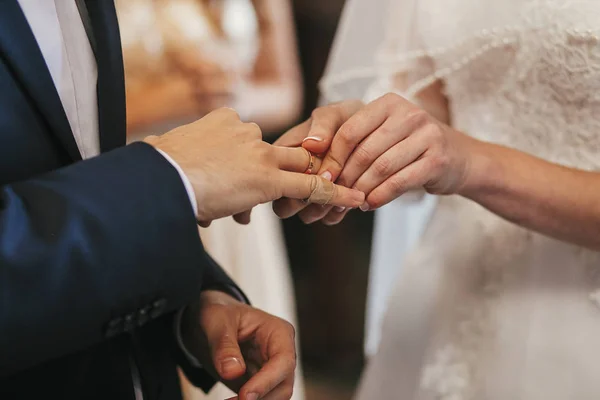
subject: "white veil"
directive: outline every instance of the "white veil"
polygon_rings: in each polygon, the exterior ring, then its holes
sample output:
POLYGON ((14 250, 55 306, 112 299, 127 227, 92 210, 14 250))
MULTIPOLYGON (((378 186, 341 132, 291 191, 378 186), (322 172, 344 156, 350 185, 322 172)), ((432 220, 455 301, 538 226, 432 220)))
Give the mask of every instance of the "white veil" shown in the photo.
MULTIPOLYGON (((420 51, 421 44, 414 30, 417 0, 347 0, 325 74, 320 84, 323 101, 327 103, 352 98, 359 98, 367 102, 387 92, 396 91, 414 101, 413 95, 418 89, 409 90, 410 86, 421 87, 433 73, 428 64, 423 61, 424 52, 420 51), (407 87, 395 87, 393 83, 394 74, 405 72, 412 75, 405 80, 407 87)), ((416 244, 429 220, 436 203, 435 197, 419 192, 407 194, 376 212, 366 312, 365 352, 368 357, 376 353, 381 337, 381 329, 388 299, 406 255, 416 244)))

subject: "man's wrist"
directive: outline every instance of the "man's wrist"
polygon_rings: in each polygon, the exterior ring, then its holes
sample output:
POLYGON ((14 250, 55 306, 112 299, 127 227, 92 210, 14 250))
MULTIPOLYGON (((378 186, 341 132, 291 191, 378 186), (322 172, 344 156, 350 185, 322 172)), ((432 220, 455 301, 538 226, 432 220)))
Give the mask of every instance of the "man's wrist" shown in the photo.
POLYGON ((198 217, 198 206, 196 196, 192 185, 182 168, 165 152, 155 147, 156 150, 175 168, 179 175, 185 188, 192 206, 195 216, 198 217))

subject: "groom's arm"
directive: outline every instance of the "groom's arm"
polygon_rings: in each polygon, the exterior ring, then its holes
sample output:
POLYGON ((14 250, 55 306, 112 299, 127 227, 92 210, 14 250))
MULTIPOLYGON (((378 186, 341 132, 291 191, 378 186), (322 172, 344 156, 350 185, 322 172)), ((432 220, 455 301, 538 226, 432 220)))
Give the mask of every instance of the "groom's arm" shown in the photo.
MULTIPOLYGON (((189 198, 177 172, 169 162, 151 147, 145 144, 135 144, 26 181, 0 186, 0 333, 0 376, 11 374, 51 359, 71 353, 137 328, 181 308, 199 295, 206 271, 217 268, 207 258, 202 248, 189 198)), ((231 282, 223 277, 218 282, 231 282)))

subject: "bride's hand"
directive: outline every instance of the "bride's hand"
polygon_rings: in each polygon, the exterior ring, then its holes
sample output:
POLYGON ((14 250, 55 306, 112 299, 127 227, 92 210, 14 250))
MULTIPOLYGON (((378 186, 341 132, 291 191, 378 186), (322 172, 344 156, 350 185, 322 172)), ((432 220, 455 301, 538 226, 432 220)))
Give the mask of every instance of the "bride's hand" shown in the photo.
MULTIPOLYGON (((274 144, 275 146, 290 147, 303 147, 315 155, 315 163, 312 174, 321 174, 325 172, 320 168, 321 162, 321 156, 326 154, 338 129, 354 114, 365 105, 359 100, 348 100, 318 108, 313 111, 311 118, 291 129, 279 138, 274 144)), ((284 198, 273 202, 273 209, 280 218, 287 218, 297 214, 306 222, 314 215, 326 213, 332 208, 314 204, 307 206, 304 202, 288 198, 284 198)))
MULTIPOLYGON (((377 209, 410 190, 422 188, 430 193, 439 194, 455 194, 465 185, 470 173, 471 160, 477 153, 478 141, 440 122, 423 110, 398 95, 387 94, 364 107, 350 118, 339 130, 334 138, 330 149, 322 163, 321 170, 330 172, 337 184, 358 189, 366 194, 366 203, 361 207, 362 211, 377 209)), ((329 223, 336 222, 330 218, 329 223)))

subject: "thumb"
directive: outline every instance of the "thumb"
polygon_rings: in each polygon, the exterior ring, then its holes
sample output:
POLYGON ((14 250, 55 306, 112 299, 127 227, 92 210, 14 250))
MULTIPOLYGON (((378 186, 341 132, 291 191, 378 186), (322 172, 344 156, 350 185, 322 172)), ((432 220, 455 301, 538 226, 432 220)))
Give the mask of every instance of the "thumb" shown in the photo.
POLYGON ((333 103, 319 108, 313 111, 311 118, 311 125, 308 133, 302 144, 305 149, 315 154, 325 154, 329 149, 332 143, 334 137, 343 124, 363 106, 363 102, 356 100, 348 100, 337 103, 333 103))
POLYGON ((214 324, 210 329, 205 332, 207 337, 209 346, 211 350, 213 363, 218 374, 225 380, 233 380, 242 376, 245 372, 246 368, 237 339, 237 328, 230 319, 224 318, 214 324))
POLYGON ((341 117, 334 111, 322 108, 314 111, 310 122, 310 126, 307 134, 302 143, 302 147, 314 154, 323 154, 327 152, 337 131, 342 124, 341 117))

